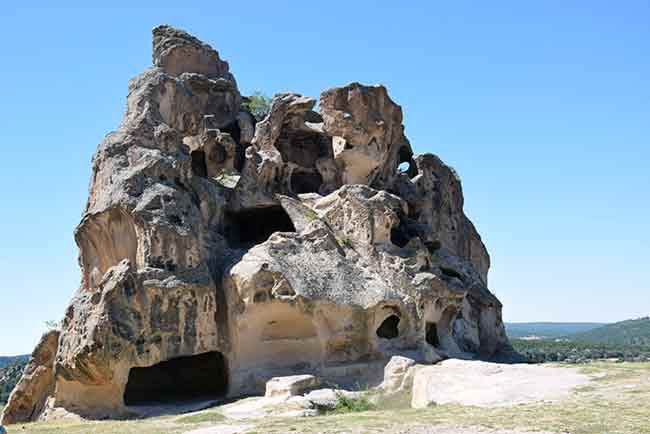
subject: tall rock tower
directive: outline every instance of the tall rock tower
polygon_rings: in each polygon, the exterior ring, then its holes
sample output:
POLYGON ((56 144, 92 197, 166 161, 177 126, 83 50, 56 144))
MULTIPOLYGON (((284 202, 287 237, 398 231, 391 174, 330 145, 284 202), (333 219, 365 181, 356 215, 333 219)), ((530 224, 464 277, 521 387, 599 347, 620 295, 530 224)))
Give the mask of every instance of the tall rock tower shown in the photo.
POLYGON ((153 29, 153 66, 129 82, 126 111, 120 125, 100 143, 92 161, 92 175, 85 213, 75 233, 82 280, 59 328, 44 335, 4 412, 3 423, 42 419, 67 411, 87 417, 119 417, 139 403, 166 399, 179 400, 202 396, 234 396, 259 392, 270 376, 312 373, 340 384, 370 375, 392 355, 408 355, 430 364, 447 357, 506 357, 512 352, 502 324, 500 303, 487 287, 489 255, 471 221, 464 215, 461 183, 456 173, 433 154, 413 155, 402 124, 402 111, 383 86, 367 86, 356 83, 323 91, 317 112, 315 99, 290 92, 274 96, 267 116, 259 122, 242 106, 242 98, 228 64, 212 48, 187 33, 165 25, 153 29))

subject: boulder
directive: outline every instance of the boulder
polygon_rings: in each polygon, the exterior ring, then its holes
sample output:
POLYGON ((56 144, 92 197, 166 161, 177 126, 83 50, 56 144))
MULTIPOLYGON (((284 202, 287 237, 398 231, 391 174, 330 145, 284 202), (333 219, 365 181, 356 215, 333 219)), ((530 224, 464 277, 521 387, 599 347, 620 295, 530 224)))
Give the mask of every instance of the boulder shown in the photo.
POLYGON ((479 361, 450 359, 433 366, 419 367, 414 376, 411 407, 418 408, 451 403, 483 407, 506 406, 541 401, 557 400, 566 397, 573 388, 586 384, 590 381, 588 376, 573 369, 523 364, 501 364, 479 361))
POLYGON ((412 359, 401 356, 393 356, 384 369, 384 379, 379 387, 385 394, 393 394, 398 393, 404 390, 408 390, 412 386, 416 362, 412 359))
POLYGON ((338 389, 325 388, 327 389, 320 389, 314 390, 304 395, 304 398, 315 408, 320 412, 334 410, 336 407, 340 395, 350 399, 356 399, 361 396, 361 392, 350 391, 338 389))
POLYGON ((275 377, 269 380, 266 384, 266 388, 265 397, 289 397, 303 394, 303 393, 320 385, 320 380, 316 377, 312 375, 294 375, 296 376, 275 377))
POLYGON ((44 334, 35 348, 21 378, 12 392, 0 418, 0 424, 8 425, 27 420, 38 420, 46 407, 46 401, 54 391, 55 378, 53 371, 53 367, 60 331, 55 329, 44 334))

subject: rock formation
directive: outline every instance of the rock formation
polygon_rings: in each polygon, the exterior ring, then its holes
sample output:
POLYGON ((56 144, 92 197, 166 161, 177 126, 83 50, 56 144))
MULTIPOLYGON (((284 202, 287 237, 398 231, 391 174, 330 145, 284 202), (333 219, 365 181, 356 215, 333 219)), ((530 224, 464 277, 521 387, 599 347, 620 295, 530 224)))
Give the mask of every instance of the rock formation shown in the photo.
POLYGON ((503 358, 512 352, 501 319, 501 304, 487 288, 489 257, 480 237, 463 211, 461 183, 455 172, 432 153, 414 156, 404 132, 401 109, 382 86, 348 85, 323 91, 317 112, 315 99, 293 93, 275 94, 267 117, 258 123, 242 106, 242 98, 228 64, 211 47, 180 30, 161 25, 153 30, 153 66, 129 82, 126 110, 121 124, 100 143, 92 161, 92 177, 84 216, 75 232, 82 280, 57 331, 45 336, 4 412, 3 423, 40 419, 59 409, 86 417, 117 417, 128 413, 131 406, 150 401, 263 393, 266 381, 274 376, 314 374, 328 381, 351 375, 352 366, 370 366, 399 354, 430 363, 449 357, 503 358))

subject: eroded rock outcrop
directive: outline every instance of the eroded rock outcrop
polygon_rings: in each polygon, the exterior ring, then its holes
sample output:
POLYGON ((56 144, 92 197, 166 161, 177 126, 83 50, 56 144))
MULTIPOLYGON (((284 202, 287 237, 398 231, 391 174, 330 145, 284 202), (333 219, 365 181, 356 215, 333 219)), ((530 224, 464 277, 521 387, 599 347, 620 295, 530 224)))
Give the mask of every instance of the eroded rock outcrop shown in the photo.
POLYGON ((4 424, 47 417, 50 408, 90 417, 118 417, 149 401, 261 393, 270 377, 293 375, 317 375, 325 381, 339 381, 398 355, 426 363, 454 356, 491 358, 511 354, 501 319, 501 304, 487 288, 489 256, 474 226, 464 214, 461 184, 454 171, 433 154, 413 155, 402 124, 402 112, 383 86, 366 86, 356 83, 322 92, 317 112, 315 98, 289 93, 275 95, 267 117, 258 123, 241 105, 242 98, 228 66, 212 48, 184 32, 162 25, 153 30, 153 66, 130 81, 125 114, 120 126, 100 143, 92 161, 93 171, 85 213, 75 233, 82 279, 58 331, 42 342, 3 414, 4 424))

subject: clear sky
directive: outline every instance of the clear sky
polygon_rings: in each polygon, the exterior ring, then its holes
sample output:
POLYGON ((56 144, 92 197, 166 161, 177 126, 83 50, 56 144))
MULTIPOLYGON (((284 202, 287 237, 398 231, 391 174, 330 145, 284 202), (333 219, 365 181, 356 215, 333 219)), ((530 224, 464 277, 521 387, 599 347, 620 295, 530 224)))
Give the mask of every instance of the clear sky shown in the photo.
POLYGON ((126 2, 114 0, 105 8, 90 7, 94 2, 15 2, 4 3, 0 12, 0 140, 2 152, 0 159, 0 355, 29 352, 45 328, 44 320, 60 319, 80 279, 73 230, 80 219, 90 175, 90 159, 99 140, 119 123, 124 107, 128 80, 151 64, 150 28, 163 22, 185 29, 214 46, 230 64, 243 94, 260 89, 268 94, 290 90, 316 97, 325 88, 354 81, 386 84, 392 98, 404 107, 406 132, 416 152, 432 152, 457 169, 463 181, 466 213, 475 223, 491 254, 490 286, 504 304, 505 321, 614 321, 650 314, 650 24, 650 4, 646 1, 546 1, 406 2, 328 1, 126 2))

